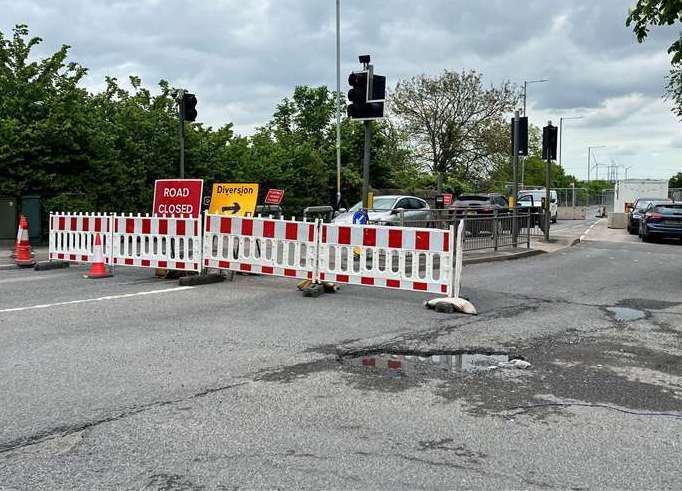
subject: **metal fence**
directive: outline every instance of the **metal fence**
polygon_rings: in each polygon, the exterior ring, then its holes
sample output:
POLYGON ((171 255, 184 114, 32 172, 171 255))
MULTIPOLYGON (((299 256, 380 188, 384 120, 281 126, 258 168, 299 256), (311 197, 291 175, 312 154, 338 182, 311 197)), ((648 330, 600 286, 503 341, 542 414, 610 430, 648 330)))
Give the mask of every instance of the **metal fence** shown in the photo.
POLYGON ((669 198, 675 201, 682 201, 682 188, 669 188, 669 198))
POLYGON ((554 188, 557 194, 557 199, 558 211, 557 215, 558 219, 580 220, 585 219, 588 207, 592 204, 590 194, 588 190, 584 188, 554 188))
POLYGON ((489 249, 496 250, 512 247, 530 247, 531 238, 544 237, 544 229, 545 217, 544 212, 536 208, 516 208, 516 227, 514 227, 514 209, 502 209, 489 215, 480 215, 466 216, 458 215, 456 210, 448 209, 440 209, 420 210, 422 216, 418 218, 412 218, 407 211, 401 211, 395 215, 395 222, 390 223, 398 226, 447 229, 452 225, 458 226, 460 221, 464 221, 464 237, 463 242, 465 251, 476 251, 489 249))

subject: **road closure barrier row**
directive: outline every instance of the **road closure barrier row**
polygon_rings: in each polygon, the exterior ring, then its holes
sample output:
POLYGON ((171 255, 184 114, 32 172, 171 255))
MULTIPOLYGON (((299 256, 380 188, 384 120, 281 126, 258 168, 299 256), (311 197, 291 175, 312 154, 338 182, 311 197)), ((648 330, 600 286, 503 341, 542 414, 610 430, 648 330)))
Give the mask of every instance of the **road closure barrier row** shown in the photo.
POLYGON ((79 262, 93 262, 95 236, 100 234, 106 263, 115 266, 128 266, 200 272, 207 268, 311 280, 315 283, 342 283, 381 288, 426 292, 454 297, 459 295, 464 227, 461 221, 457 230, 452 225, 448 230, 376 225, 346 225, 256 217, 240 217, 206 214, 199 218, 157 216, 51 213, 49 259, 79 262))

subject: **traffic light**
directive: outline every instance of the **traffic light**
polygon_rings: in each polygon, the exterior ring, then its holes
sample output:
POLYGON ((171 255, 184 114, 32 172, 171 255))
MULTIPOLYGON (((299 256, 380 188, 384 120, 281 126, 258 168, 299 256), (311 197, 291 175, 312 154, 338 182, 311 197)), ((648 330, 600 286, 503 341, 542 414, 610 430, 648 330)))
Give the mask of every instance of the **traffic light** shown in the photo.
POLYGON ((350 103, 347 108, 347 113, 350 118, 360 120, 366 120, 384 118, 384 112, 385 88, 386 80, 385 76, 373 75, 369 79, 370 71, 365 70, 360 72, 353 72, 349 75, 348 82, 351 87, 348 93, 348 99, 350 103))
POLYGON ((197 112, 196 107, 197 103, 197 99, 195 95, 190 93, 184 93, 182 101, 183 107, 184 120, 190 122, 194 122, 197 117, 197 112))
MULTIPOLYGON (((519 131, 518 154, 520 156, 528 156, 528 117, 519 117, 519 131)), ((514 149, 514 134, 515 120, 516 119, 512 118, 511 125, 511 150, 512 156, 514 149)))
POLYGON ((550 125, 543 127, 543 159, 548 160, 556 160, 557 154, 557 127, 550 124, 550 125))

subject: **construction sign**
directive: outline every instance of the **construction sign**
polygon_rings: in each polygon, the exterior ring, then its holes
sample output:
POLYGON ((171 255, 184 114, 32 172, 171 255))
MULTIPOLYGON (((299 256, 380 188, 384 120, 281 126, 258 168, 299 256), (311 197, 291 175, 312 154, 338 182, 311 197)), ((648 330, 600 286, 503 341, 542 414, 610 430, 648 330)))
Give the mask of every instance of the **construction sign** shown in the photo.
POLYGON ((280 205, 283 199, 284 194, 284 190, 271 188, 267 192, 264 202, 267 205, 280 205))
POLYGON ((241 216, 254 215, 256 206, 259 188, 259 184, 251 183, 213 183, 211 201, 208 210, 210 214, 216 214, 241 216))
POLYGON ((160 179, 155 181, 155 187, 153 207, 153 213, 159 215, 172 215, 176 216, 183 215, 198 218, 201 212, 201 206, 203 190, 203 179, 160 179))

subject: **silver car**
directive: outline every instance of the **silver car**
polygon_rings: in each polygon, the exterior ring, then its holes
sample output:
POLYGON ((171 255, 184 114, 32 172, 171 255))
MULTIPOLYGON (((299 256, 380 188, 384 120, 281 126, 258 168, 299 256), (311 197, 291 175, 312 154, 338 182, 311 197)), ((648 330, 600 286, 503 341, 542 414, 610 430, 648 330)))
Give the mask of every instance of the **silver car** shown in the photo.
MULTIPOLYGON (((390 195, 388 196, 380 196, 374 197, 373 207, 368 212, 370 223, 392 225, 399 225, 401 220, 401 211, 405 223, 410 222, 417 222, 425 227, 431 217, 430 208, 427 202, 420 198, 412 196, 396 195, 390 195)), ((353 215, 362 208, 362 202, 358 202, 348 210, 338 215, 333 219, 332 223, 339 224, 353 224, 353 215)))

